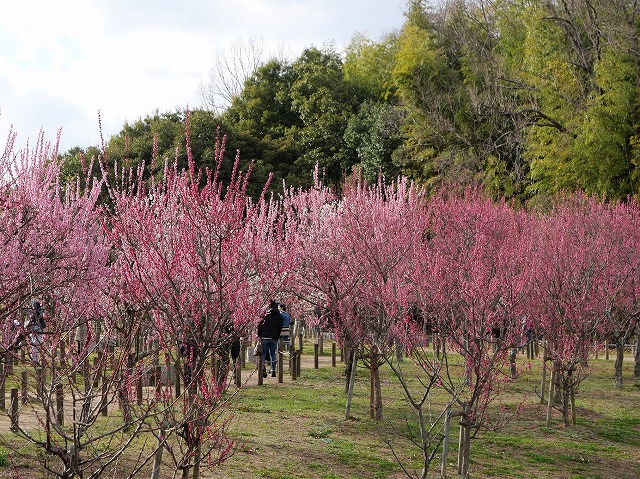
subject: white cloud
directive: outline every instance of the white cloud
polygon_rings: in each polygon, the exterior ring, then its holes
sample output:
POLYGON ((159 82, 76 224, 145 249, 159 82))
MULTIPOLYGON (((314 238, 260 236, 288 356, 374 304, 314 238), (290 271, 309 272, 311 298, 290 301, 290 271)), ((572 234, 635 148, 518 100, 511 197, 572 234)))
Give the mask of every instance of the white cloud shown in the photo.
POLYGON ((58 129, 62 128, 62 149, 97 144, 99 140, 97 114, 100 109, 105 137, 118 132, 125 121, 133 121, 157 110, 164 111, 199 106, 198 88, 210 69, 215 52, 241 38, 262 38, 268 51, 283 50, 286 55, 297 56, 303 48, 334 41, 337 49, 344 48, 354 33, 360 31, 374 38, 401 26, 404 1, 366 0, 192 0, 183 3, 170 0, 66 0, 62 3, 43 0, 22 0, 3 7, 0 23, 0 141, 4 142, 10 123, 19 134, 17 145, 25 144, 27 137, 35 138, 41 126, 49 138, 54 138, 58 129))

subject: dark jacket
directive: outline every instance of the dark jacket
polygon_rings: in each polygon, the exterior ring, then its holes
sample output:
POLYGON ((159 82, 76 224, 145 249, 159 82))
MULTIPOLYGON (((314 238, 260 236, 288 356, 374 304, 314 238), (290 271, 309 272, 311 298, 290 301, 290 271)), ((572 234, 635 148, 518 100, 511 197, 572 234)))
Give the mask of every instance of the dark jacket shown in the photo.
POLYGON ((277 340, 279 339, 283 326, 283 319, 278 310, 271 309, 265 316, 259 324, 258 327, 258 336, 261 338, 269 338, 277 340))

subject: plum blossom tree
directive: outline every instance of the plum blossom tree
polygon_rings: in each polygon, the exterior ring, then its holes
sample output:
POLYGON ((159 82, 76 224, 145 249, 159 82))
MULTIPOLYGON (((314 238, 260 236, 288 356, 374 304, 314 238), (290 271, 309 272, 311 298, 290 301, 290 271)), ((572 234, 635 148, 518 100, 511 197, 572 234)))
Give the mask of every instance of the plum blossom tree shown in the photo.
POLYGON ((128 187, 112 191, 114 206, 110 234, 117 251, 116 269, 128 286, 127 301, 139 309, 149 309, 147 338, 169 371, 175 363, 183 363, 178 376, 187 386, 179 401, 173 400, 167 386, 161 422, 163 434, 159 439, 183 477, 198 477, 201 461, 217 462, 223 459, 232 447, 218 418, 227 375, 214 368, 217 354, 225 348, 233 333, 253 331, 260 312, 269 298, 284 288, 287 277, 284 272, 293 268, 284 243, 283 225, 277 203, 262 196, 255 204, 246 193, 250 172, 244 173, 237 170, 237 158, 230 185, 224 188, 218 176, 224 150, 224 139, 216 144, 217 171, 196 170, 190 152, 187 122, 188 170, 180 171, 166 163, 162 181, 148 185, 140 181, 128 187))
POLYGON ((288 217, 295 224, 300 260, 297 276, 298 293, 301 297, 314 298, 322 313, 320 320, 332 327, 340 343, 352 352, 348 360, 348 395, 346 416, 350 417, 349 406, 357 357, 354 353, 363 348, 367 351, 363 358, 371 373, 371 415, 380 419, 382 415, 382 398, 378 370, 395 340, 393 326, 407 311, 407 287, 404 283, 404 276, 410 260, 410 251, 419 237, 419 228, 416 216, 419 210, 420 192, 404 179, 391 185, 378 184, 370 185, 358 180, 346 183, 340 198, 336 199, 330 192, 317 183, 315 189, 308 192, 291 192, 285 204, 288 217))
MULTIPOLYGON (((637 306, 636 285, 637 261, 630 252, 624 236, 629 231, 617 223, 615 209, 593 198, 582 195, 575 195, 565 199, 548 215, 541 218, 536 229, 532 233, 538 246, 535 261, 536 266, 532 296, 531 313, 537 320, 535 326, 546 343, 546 357, 552 364, 552 376, 560 401, 564 425, 568 426, 575 421, 574 398, 580 383, 586 375, 589 357, 594 351, 596 340, 616 328, 615 324, 634 317, 637 306)), ((547 421, 551 418, 552 397, 550 393, 547 421)))
POLYGON ((422 191, 409 182, 405 177, 386 186, 381 179, 377 184, 369 185, 361 181, 346 185, 341 200, 340 226, 349 274, 360 279, 356 286, 354 298, 355 314, 349 321, 335 326, 339 329, 358 331, 367 354, 365 363, 371 372, 371 417, 382 419, 382 393, 380 381, 379 368, 395 350, 394 346, 398 340, 398 325, 402 324, 409 311, 410 297, 410 287, 407 278, 413 256, 412 251, 422 240, 421 219, 423 211, 422 191))
POLYGON ((640 284, 639 278, 640 262, 637 256, 638 234, 640 230, 640 213, 636 200, 631 199, 626 202, 609 205, 604 205, 597 216, 599 224, 600 233, 605 241, 614 248, 611 254, 612 265, 609 271, 611 277, 609 281, 612 288, 610 302, 606 312, 605 323, 605 337, 609 338, 616 348, 615 375, 616 387, 623 387, 623 363, 625 346, 635 335, 640 313, 640 284))
POLYGON ((139 417, 126 423, 105 421, 101 416, 112 403, 117 391, 120 372, 126 367, 127 343, 123 342, 117 349, 104 347, 117 337, 114 324, 118 322, 109 293, 113 279, 109 265, 110 246, 104 235, 96 202, 102 183, 89 176, 85 179, 86 188, 80 189, 79 182, 62 190, 60 186, 60 165, 57 159, 57 147, 44 143, 42 134, 33 149, 28 146, 15 154, 11 142, 7 145, 0 164, 2 182, 0 196, 0 236, 3 246, 0 252, 0 305, 3 323, 2 346, 4 353, 3 381, 12 380, 19 384, 25 376, 27 387, 22 394, 27 401, 21 408, 22 421, 14 422, 12 431, 43 451, 35 457, 48 472, 59 478, 94 477, 113 472, 122 453, 140 433, 144 423, 139 417), (43 308, 46 329, 39 335, 24 319, 34 312, 31 301, 38 301, 43 308), (77 329, 87 329, 86 338, 77 346, 74 341, 77 329), (37 427, 28 421, 29 416, 36 420, 37 427), (19 349, 27 353, 24 363, 19 349))
POLYGON ((451 405, 457 404, 461 409, 463 436, 462 476, 468 474, 470 437, 490 422, 486 407, 499 396, 503 384, 512 376, 504 370, 514 349, 524 344, 527 324, 530 266, 530 245, 526 240, 528 232, 526 215, 515 211, 503 202, 495 204, 476 190, 467 190, 463 196, 444 191, 429 201, 428 207, 430 219, 425 226, 425 245, 416 262, 417 266, 413 274, 416 304, 448 346, 462 357, 464 370, 462 374, 453 373, 447 350, 443 347, 443 358, 439 360, 430 357, 410 342, 416 360, 437 384, 451 395, 451 405))
MULTIPOLYGON (((344 230, 340 227, 341 211, 340 202, 333 191, 319 182, 317 165, 314 176, 314 187, 307 190, 290 188, 286 189, 283 203, 286 220, 286 236, 291 239, 291 246, 295 248, 298 259, 295 269, 291 271, 292 275, 290 294, 297 298, 299 313, 310 319, 310 323, 320 322, 322 326, 332 327, 350 322, 356 312, 354 297, 357 285, 363 278, 351 273, 348 252, 344 247, 344 230)), ((349 418, 351 391, 349 388, 351 373, 356 364, 356 355, 362 340, 359 328, 344 328, 338 327, 334 329, 338 341, 347 351, 346 369, 347 369, 345 389, 348 395, 346 413, 349 418)))

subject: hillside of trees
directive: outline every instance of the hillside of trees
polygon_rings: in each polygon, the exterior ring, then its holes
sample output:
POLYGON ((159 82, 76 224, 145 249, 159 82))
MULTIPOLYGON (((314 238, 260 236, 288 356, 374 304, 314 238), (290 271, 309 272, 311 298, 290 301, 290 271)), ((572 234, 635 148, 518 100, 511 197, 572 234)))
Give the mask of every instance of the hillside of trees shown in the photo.
MULTIPOLYGON (((215 166, 215 140, 226 137, 226 155, 233 157, 239 151, 243 170, 253 162, 254 198, 272 173, 271 191, 281 191, 283 179, 287 185, 309 187, 316 163, 326 185, 337 186, 357 168, 368 181, 375 181, 381 173, 389 180, 401 174, 432 188, 445 184, 481 184, 493 197, 506 197, 520 204, 543 204, 559 191, 581 190, 604 199, 617 200, 640 193, 640 4, 625 0, 453 0, 431 2, 410 1, 402 29, 375 41, 357 33, 344 53, 329 47, 305 49, 295 60, 276 58, 258 63, 225 109, 200 108, 189 111, 190 146, 197 166, 215 166)), ((127 125, 106 142, 105 148, 75 148, 63 154, 67 176, 79 171, 81 158, 105 154, 109 161, 135 165, 145 162, 147 174, 160 175, 165 157, 186 168, 187 154, 184 144, 186 112, 158 112, 127 125)), ((222 178, 229 178, 232 171, 221 171, 222 178)))

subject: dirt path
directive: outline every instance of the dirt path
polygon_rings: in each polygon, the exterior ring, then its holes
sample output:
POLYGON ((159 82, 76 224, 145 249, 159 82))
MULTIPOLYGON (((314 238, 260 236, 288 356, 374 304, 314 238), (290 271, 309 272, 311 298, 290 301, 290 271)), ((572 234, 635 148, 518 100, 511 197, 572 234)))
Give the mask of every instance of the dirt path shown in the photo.
MULTIPOLYGON (((29 396, 27 403, 23 404, 21 392, 18 392, 18 420, 21 427, 27 430, 43 429, 45 420, 44 409, 32 392, 29 396)), ((279 376, 273 377, 259 378, 252 355, 247 351, 245 366, 241 372, 241 388, 262 387, 277 387, 281 384, 279 376), (259 387, 259 379, 262 379, 262 385, 259 387)), ((0 412, 0 434, 10 433, 11 424, 11 392, 6 390, 6 410, 0 412)), ((313 349, 307 348, 303 351, 300 362, 301 375, 308 370, 313 369, 315 365, 314 353, 313 349)), ((318 356, 318 368, 332 367, 331 343, 325 343, 324 354, 318 356)), ((288 354, 284 352, 283 363, 282 385, 293 381, 289 366, 288 354)), ((71 398, 67 397, 64 402, 65 420, 66 425, 73 423, 71 398)), ((236 391, 237 387, 230 373, 227 378, 230 392, 236 391)), ((117 400, 108 406, 107 415, 119 408, 117 400)), ((340 361, 340 355, 337 351, 335 361, 337 367, 343 367, 340 361)), ((154 388, 144 388, 143 398, 149 393, 153 393, 154 388)))

